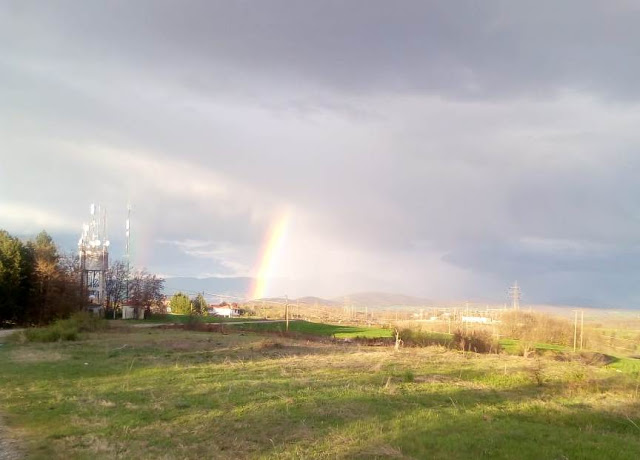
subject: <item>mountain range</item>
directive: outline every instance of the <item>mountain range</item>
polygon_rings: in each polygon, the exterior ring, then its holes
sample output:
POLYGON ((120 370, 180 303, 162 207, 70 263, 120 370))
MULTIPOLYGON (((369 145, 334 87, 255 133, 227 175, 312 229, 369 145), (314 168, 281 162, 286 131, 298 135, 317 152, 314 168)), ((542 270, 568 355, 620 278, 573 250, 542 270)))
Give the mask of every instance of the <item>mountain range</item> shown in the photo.
MULTIPOLYGON (((177 292, 182 292, 189 295, 194 295, 201 292, 208 298, 236 298, 240 300, 245 300, 254 283, 254 279, 249 277, 231 277, 227 278, 217 277, 201 278, 187 277, 166 278, 164 291, 165 295, 170 296, 177 292)), ((305 304, 315 304, 327 306, 342 306, 346 304, 357 306, 367 306, 371 308, 378 308, 394 306, 420 306, 433 304, 432 300, 399 294, 380 292, 359 292, 331 299, 309 296, 287 299, 291 302, 295 301, 305 304)), ((275 301, 283 301, 286 299, 264 299, 275 301)))

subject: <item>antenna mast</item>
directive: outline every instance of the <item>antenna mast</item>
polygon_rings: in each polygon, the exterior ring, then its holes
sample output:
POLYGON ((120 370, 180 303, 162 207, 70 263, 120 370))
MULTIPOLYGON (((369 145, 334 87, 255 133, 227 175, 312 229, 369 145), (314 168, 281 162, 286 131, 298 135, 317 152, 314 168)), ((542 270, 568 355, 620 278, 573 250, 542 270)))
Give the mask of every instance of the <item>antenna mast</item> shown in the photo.
POLYGON ((127 303, 129 300, 129 287, 130 265, 130 227, 131 205, 127 203, 127 217, 125 225, 126 233, 126 252, 125 256, 127 261, 127 268, 126 289, 126 297, 127 303))

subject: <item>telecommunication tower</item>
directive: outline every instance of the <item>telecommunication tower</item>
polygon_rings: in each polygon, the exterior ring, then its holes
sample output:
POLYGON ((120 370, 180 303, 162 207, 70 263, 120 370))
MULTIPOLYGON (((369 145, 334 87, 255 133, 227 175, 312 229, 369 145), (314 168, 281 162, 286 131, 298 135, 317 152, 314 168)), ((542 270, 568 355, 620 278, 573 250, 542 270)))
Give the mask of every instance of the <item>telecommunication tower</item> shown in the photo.
POLYGON ((521 292, 520 286, 519 288, 517 281, 515 281, 513 286, 510 287, 508 293, 509 291, 509 298, 511 299, 512 305, 512 309, 515 310, 519 310, 520 308, 521 292))
POLYGON ((103 305, 105 298, 106 276, 106 272, 108 268, 108 250, 110 243, 107 238, 107 216, 106 209, 102 211, 99 205, 91 204, 90 209, 91 217, 89 223, 83 224, 82 234, 78 243, 81 273, 81 284, 82 294, 91 304, 98 305, 103 305))

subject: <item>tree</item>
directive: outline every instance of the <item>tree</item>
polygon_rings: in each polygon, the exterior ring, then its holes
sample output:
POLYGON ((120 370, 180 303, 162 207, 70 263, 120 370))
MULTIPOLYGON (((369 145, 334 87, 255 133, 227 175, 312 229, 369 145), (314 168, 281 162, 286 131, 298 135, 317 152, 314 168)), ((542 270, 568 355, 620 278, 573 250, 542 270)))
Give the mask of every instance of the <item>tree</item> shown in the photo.
POLYGON ((60 259, 57 248, 51 237, 43 230, 38 234, 34 240, 27 243, 27 247, 32 251, 35 263, 35 270, 34 285, 36 289, 36 294, 33 299, 38 303, 38 322, 43 323, 56 315, 54 305, 56 297, 60 272, 58 263, 60 259))
POLYGON ((165 297, 163 293, 164 285, 164 279, 148 273, 144 269, 134 272, 129 283, 129 296, 128 303, 132 305, 136 311, 136 317, 138 317, 139 309, 142 308, 149 312, 153 306, 158 306, 164 301, 165 297))
POLYGON ((44 231, 38 234, 35 239, 24 244, 18 239, 0 230, 0 324, 26 324, 46 323, 58 318, 65 317, 82 307, 79 282, 79 266, 77 257, 61 255, 51 237, 44 231))
POLYGON ((127 285, 130 274, 130 270, 128 264, 123 261, 117 261, 106 271, 105 282, 105 287, 106 309, 113 309, 114 318, 116 311, 126 299, 127 291, 127 285))
POLYGON ((207 314, 208 304, 203 295, 204 294, 198 294, 196 298, 191 302, 192 306, 192 314, 198 315, 202 316, 207 314))
POLYGON ((11 324, 20 324, 27 321, 27 305, 31 291, 31 286, 33 267, 33 260, 32 255, 26 246, 18 239, 12 236, 4 230, 0 230, 0 326, 4 323, 11 324))
POLYGON ((178 314, 191 314, 191 302, 188 296, 181 292, 176 292, 172 297, 170 301, 169 305, 171 309, 171 313, 178 314))

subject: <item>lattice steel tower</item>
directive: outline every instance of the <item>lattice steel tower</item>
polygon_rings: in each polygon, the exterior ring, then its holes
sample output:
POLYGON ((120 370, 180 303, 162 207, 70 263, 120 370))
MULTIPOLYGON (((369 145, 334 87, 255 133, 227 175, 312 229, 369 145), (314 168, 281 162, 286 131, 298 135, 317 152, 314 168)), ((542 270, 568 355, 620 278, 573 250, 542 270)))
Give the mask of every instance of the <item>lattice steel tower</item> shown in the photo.
POLYGON ((509 289, 509 298, 511 299, 512 305, 512 309, 515 310, 519 310, 520 308, 521 292, 520 286, 519 288, 517 281, 515 281, 513 287, 512 285, 509 289))
POLYGON ((106 272, 108 268, 108 248, 110 244, 107 238, 107 217, 106 210, 101 210, 100 206, 91 203, 90 210, 91 218, 89 223, 83 224, 82 234, 78 243, 81 272, 81 282, 82 294, 85 299, 88 299, 91 304, 98 305, 103 305, 105 299, 106 277, 106 272))

